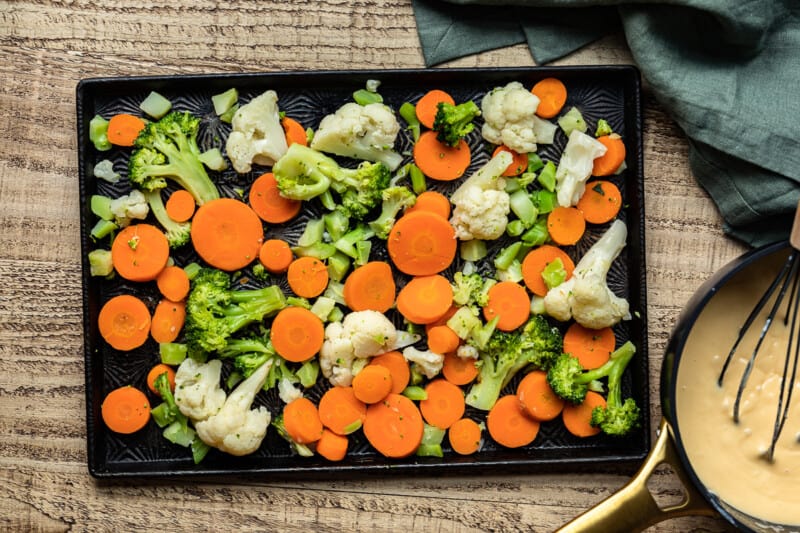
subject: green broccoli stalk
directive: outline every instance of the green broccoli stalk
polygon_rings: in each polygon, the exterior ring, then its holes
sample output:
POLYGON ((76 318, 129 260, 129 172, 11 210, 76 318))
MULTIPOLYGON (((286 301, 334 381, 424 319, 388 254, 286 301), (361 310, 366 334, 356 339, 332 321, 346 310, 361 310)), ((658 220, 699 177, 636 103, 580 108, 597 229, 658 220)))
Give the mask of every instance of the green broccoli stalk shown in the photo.
POLYGON ((271 364, 268 376, 262 388, 266 391, 275 387, 281 379, 288 379, 293 383, 300 380, 287 365, 285 360, 277 354, 272 345, 267 331, 261 336, 251 336, 240 338, 229 339, 225 347, 216 352, 221 358, 233 359, 236 370, 245 378, 249 377, 253 372, 264 364, 271 364))
POLYGON ((162 227, 167 238, 170 248, 176 248, 185 245, 190 241, 191 222, 176 222, 168 215, 159 189, 149 191, 144 189, 143 193, 149 206, 151 212, 162 227))
POLYGON ((163 436, 172 443, 187 447, 193 444, 196 439, 196 433, 188 424, 188 418, 181 413, 175 401, 166 372, 165 372, 156 377, 154 382, 154 386, 163 400, 163 402, 151 410, 151 415, 158 426, 164 428, 163 436))
POLYGON ((197 204, 202 205, 211 200, 219 198, 219 192, 207 174, 203 164, 199 158, 201 152, 196 140, 199 129, 200 119, 187 112, 171 112, 156 122, 151 122, 141 131, 134 144, 134 148, 129 161, 129 180, 138 187, 150 191, 166 187, 167 177, 192 194, 197 204))
POLYGON ((433 130, 437 132, 437 139, 441 142, 454 147, 458 145, 461 140, 474 129, 474 124, 472 121, 481 114, 480 108, 472 100, 456 105, 442 102, 438 104, 433 126, 433 130))
POLYGON ((400 211, 415 204, 417 198, 407 187, 397 186, 385 188, 382 193, 382 208, 381 213, 378 218, 368 223, 369 227, 374 231, 376 236, 381 239, 387 239, 392 228, 400 211))

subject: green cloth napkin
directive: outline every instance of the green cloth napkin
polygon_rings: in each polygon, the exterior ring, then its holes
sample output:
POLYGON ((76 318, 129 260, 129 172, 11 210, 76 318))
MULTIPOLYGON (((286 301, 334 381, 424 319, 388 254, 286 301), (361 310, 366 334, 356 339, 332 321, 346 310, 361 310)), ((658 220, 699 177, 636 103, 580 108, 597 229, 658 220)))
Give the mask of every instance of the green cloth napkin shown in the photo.
POLYGON ((800 0, 657 0, 636 2, 572 0, 412 0, 425 62, 431 66, 451 59, 526 41, 537 64, 555 60, 609 33, 623 30, 637 66, 657 97, 690 139, 690 166, 699 184, 706 189, 720 210, 726 233, 754 246, 787 238, 800 195, 800 0))

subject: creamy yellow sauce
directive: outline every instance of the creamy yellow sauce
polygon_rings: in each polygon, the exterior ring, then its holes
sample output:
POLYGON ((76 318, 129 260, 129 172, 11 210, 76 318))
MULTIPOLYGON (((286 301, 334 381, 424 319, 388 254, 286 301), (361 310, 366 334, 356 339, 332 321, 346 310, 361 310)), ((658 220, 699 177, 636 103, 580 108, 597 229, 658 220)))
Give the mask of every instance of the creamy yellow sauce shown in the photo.
MULTIPOLYGON (((757 319, 729 367, 721 388, 716 385, 719 373, 740 328, 753 306, 783 263, 783 252, 765 265, 750 267, 738 274, 712 298, 692 329, 679 363, 676 399, 676 409, 681 438, 692 467, 704 485, 728 504, 752 516, 778 524, 800 525, 800 444, 797 440, 800 433, 800 383, 795 383, 789 416, 775 450, 773 464, 761 457, 772 439, 780 380, 782 374, 789 329, 781 320, 775 320, 766 341, 762 345, 740 406, 740 423, 734 424, 732 414, 736 391, 746 363, 754 347, 763 319, 757 319)), ((784 300, 784 308, 789 299, 788 293, 784 300)))

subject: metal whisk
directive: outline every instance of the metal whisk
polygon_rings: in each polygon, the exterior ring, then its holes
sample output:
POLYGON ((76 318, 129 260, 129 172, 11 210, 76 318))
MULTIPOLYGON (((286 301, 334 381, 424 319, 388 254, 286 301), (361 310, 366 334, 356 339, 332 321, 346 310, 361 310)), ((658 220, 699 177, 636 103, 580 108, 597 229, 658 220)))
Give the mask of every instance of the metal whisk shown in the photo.
POLYGON ((783 320, 785 326, 791 322, 785 356, 772 438, 769 448, 763 456, 768 462, 773 462, 775 447, 787 419, 800 356, 800 336, 797 331, 800 302, 797 291, 800 284, 800 206, 798 206, 795 217, 790 238, 792 249, 783 266, 760 299, 756 304, 743 325, 722 367, 718 380, 718 385, 722 386, 726 371, 740 343, 777 289, 778 294, 764 322, 754 349, 747 362, 739 384, 733 409, 733 421, 739 424, 740 402, 761 346, 787 293, 791 293, 783 320), (790 380, 786 378, 791 373, 790 380))

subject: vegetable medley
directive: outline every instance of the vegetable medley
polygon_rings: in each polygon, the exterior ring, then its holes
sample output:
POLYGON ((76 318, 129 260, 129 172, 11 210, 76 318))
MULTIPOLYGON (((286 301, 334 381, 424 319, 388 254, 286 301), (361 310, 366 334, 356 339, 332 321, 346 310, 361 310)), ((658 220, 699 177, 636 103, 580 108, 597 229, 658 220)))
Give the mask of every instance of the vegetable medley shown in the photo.
POLYGON ((104 301, 96 323, 104 341, 119 353, 157 345, 160 362, 148 372, 146 391, 128 385, 108 392, 101 409, 104 424, 113 432, 130 434, 156 423, 166 439, 200 462, 211 449, 238 456, 256 453, 270 430, 281 436, 296 454, 339 461, 346 457, 353 434, 360 431, 375 451, 389 458, 478 454, 487 438, 508 449, 533 444, 542 424, 561 424, 575 437, 624 436, 638 426, 641 414, 635 400, 623 397, 622 377, 637 348, 629 341, 618 345, 614 326, 632 317, 629 303, 609 287, 606 276, 627 242, 627 227, 619 216, 623 196, 611 178, 625 169, 626 144, 605 119, 589 125, 577 106, 566 110, 567 86, 551 77, 527 87, 517 81, 489 89, 480 101, 458 101, 439 88, 395 109, 384 103, 376 80, 316 124, 302 124, 282 111, 274 89, 243 103, 235 87, 211 98, 218 120, 230 124, 231 133, 213 146, 199 146, 200 116, 172 109, 172 102, 154 91, 140 104, 141 114, 96 115, 88 128, 99 155, 115 146, 126 151, 127 169, 118 173, 106 158, 94 166, 95 179, 128 183, 128 194, 91 196, 93 250, 89 253, 90 275, 156 286, 162 300, 152 309, 135 294, 119 294, 104 301), (260 173, 237 198, 223 193, 212 177, 230 164, 238 174, 260 173), (304 228, 295 241, 265 237, 265 228, 301 222, 304 228), (558 160, 546 160, 537 151, 563 133, 567 140, 558 160), (574 257, 588 226, 596 225, 603 235, 578 257, 574 257), (276 388, 283 408, 275 413, 259 403, 258 396, 276 388), (415 142, 409 153, 398 152, 397 137, 404 128, 415 142), (489 160, 474 172, 468 172, 476 150, 489 150, 489 160), (189 249, 193 260, 179 264, 177 251, 189 249), (478 148, 471 148, 464 137, 479 135, 478 148), (314 386, 325 391, 316 399, 308 393, 314 386), (434 186, 453 181, 448 194, 434 186))

